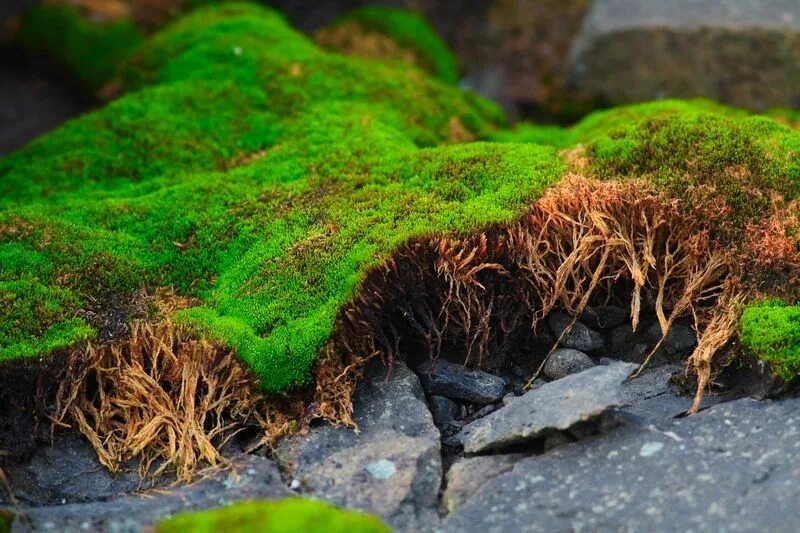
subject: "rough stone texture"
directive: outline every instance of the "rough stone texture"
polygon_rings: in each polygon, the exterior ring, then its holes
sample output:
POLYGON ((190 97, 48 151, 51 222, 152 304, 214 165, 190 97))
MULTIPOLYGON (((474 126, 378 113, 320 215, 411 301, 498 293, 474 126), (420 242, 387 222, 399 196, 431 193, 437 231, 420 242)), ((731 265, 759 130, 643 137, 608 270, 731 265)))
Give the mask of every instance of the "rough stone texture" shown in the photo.
POLYGON ((336 428, 326 425, 312 428, 307 434, 284 439, 278 446, 277 458, 291 476, 299 482, 301 493, 343 506, 360 509, 379 515, 397 531, 428 531, 437 520, 437 500, 442 474, 439 431, 434 425, 417 376, 401 363, 395 363, 387 380, 387 369, 376 360, 359 385, 354 400, 354 419, 359 427, 359 434, 348 428, 336 428))
MULTIPOLYGON (((113 475, 98 463, 96 453, 88 442, 78 435, 66 435, 55 440, 52 446, 45 446, 37 450, 30 460, 6 467, 6 472, 18 500, 25 504, 39 505, 73 503, 81 503, 107 499, 139 489, 140 481, 134 465, 117 475, 113 475)), ((1 502, 4 495, 0 495, 1 502)))
MULTIPOLYGON (((561 345, 566 348, 570 348, 585 352, 600 350, 604 347, 604 341, 601 334, 589 328, 579 321, 576 321, 568 335, 562 340, 561 345)), ((562 333, 569 325, 572 321, 572 317, 564 313, 554 312, 547 317, 547 323, 556 338, 559 338, 562 333)))
MULTIPOLYGON (((667 348, 676 353, 690 353, 693 348, 697 345, 697 338, 693 329, 686 325, 677 323, 672 325, 668 331, 663 343, 667 348)), ((662 335, 660 327, 658 323, 654 323, 647 331, 647 335, 651 338, 654 343, 659 341, 662 335)))
POLYGON ((505 455, 494 455, 462 458, 453 464, 447 474, 447 485, 442 497, 442 509, 447 512, 452 512, 475 494, 489 481, 495 477, 513 468, 514 464, 524 458, 525 454, 507 454, 505 455))
POLYGON ((580 351, 572 349, 558 349, 548 356, 543 370, 545 375, 549 378, 555 380, 560 379, 568 375, 574 374, 595 366, 594 362, 584 353, 580 351))
POLYGON ((800 406, 800 400, 795 399, 772 403, 744 399, 715 406, 692 417, 625 427, 521 461, 512 470, 493 479, 444 522, 443 531, 564 531, 569 530, 648 531, 795 531, 800 514, 800 406))
POLYGON ((505 383, 502 378, 479 370, 472 370, 461 365, 440 359, 432 363, 426 363, 420 366, 417 370, 422 385, 429 394, 439 395, 454 399, 459 399, 481 404, 490 403, 501 399, 505 392, 505 383))
POLYGON ((282 481, 277 466, 266 458, 250 455, 235 459, 233 471, 223 470, 193 484, 172 489, 160 489, 156 492, 122 496, 92 503, 77 503, 30 508, 22 508, 29 521, 29 526, 16 521, 11 531, 50 531, 62 533, 93 531, 136 532, 145 530, 161 520, 177 512, 210 508, 237 501, 257 499, 276 499, 289 496, 290 492, 282 481))
POLYGON ((429 405, 433 419, 436 425, 441 427, 452 423, 458 414, 460 409, 458 404, 446 397, 433 395, 429 399, 429 405))
POLYGON ((629 310, 619 306, 609 305, 602 305, 600 306, 588 307, 580 314, 580 320, 589 327, 595 329, 611 329, 621 325, 629 320, 629 310))
POLYGON ((635 368, 633 364, 617 363, 606 366, 598 366, 547 384, 538 389, 530 391, 512 403, 487 416, 468 425, 457 436, 463 445, 465 453, 472 454, 501 449, 545 436, 559 430, 565 430, 578 423, 595 418, 608 409, 621 403, 620 390, 623 382, 635 368))
POLYGON ((800 4, 794 0, 725 0, 710 2, 691 0, 595 0, 586 14, 582 29, 571 50, 567 78, 571 90, 610 104, 616 104, 660 98, 704 96, 729 104, 759 110, 782 106, 797 107, 800 101, 800 4))

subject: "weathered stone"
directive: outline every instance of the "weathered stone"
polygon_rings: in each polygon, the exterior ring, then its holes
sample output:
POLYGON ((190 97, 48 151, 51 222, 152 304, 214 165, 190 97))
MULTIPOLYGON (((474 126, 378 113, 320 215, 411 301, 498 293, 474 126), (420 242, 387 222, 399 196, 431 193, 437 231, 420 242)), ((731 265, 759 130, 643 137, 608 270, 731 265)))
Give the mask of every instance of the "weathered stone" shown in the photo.
POLYGON ((800 400, 794 399, 777 402, 762 402, 745 399, 714 406, 692 417, 633 424, 517 462, 512 470, 495 477, 449 516, 441 529, 446 532, 467 531, 495 532, 514 531, 702 531, 710 529, 721 531, 795 531, 797 526, 800 482, 800 400))
MULTIPOLYGON (((135 532, 148 530, 158 522, 177 512, 207 509, 239 501, 259 499, 277 499, 290 496, 291 492, 287 489, 274 462, 266 458, 253 455, 245 455, 232 460, 233 470, 221 470, 191 484, 175 488, 161 488, 149 494, 145 492, 127 495, 115 495, 95 502, 59 504, 21 508, 28 522, 24 525, 18 520, 12 531, 55 531, 66 533, 76 533, 88 531, 135 532)), ((87 471, 77 475, 88 476, 90 480, 96 475, 87 471)), ((103 468, 95 464, 94 469, 103 468)))
POLYGON ((422 385, 429 394, 443 396, 454 399, 460 399, 479 404, 490 403, 501 399, 505 392, 505 384, 504 379, 479 370, 471 370, 462 365, 439 359, 432 363, 428 362, 420 366, 417 370, 422 385))
POLYGON ((633 364, 617 363, 609 366, 598 366, 547 384, 520 397, 514 402, 483 418, 465 426, 458 437, 464 447, 465 452, 471 454, 497 450, 543 437, 556 431, 567 429, 574 424, 594 418, 608 409, 621 403, 620 390, 623 382, 635 368, 633 364))
MULTIPOLYGON (((570 348, 586 352, 599 350, 604 347, 604 341, 601 334, 589 328, 580 322, 575 322, 569 334, 562 340, 561 345, 566 348, 570 348)), ((569 325, 572 321, 572 317, 564 313, 554 312, 548 316, 547 323, 554 335, 558 338, 569 325)))
POLYGON ((452 465, 446 476, 447 481, 445 490, 442 497, 442 507, 447 512, 452 512, 480 490, 482 486, 495 477, 513 468, 514 464, 526 456, 522 454, 505 454, 462 458, 452 465))
POLYGON ((796 107, 800 97, 800 4, 793 0, 729 0, 710 2, 691 0, 595 0, 586 14, 581 31, 571 50, 567 78, 570 89, 575 93, 612 104, 650 100, 659 98, 704 96, 725 103, 757 110, 764 110, 775 107, 796 107))
POLYGON ((430 410, 434 421, 437 426, 442 427, 452 423, 459 413, 459 406, 453 401, 448 398, 441 396, 434 395, 429 398, 430 410))
MULTIPOLYGON (((695 333, 692 328, 686 325, 677 323, 671 326, 662 344, 675 353, 683 353, 690 352, 697 344, 697 338, 695 333)), ((655 343, 659 341, 662 335, 660 326, 656 321, 647 331, 648 337, 655 343)))
POLYGON ((623 351, 626 345, 634 334, 633 329, 630 323, 625 323, 613 329, 610 336, 610 343, 611 351, 615 353, 619 353, 623 351))
POLYGON ((558 349, 548 356, 543 370, 545 375, 552 380, 560 379, 568 375, 578 373, 591 367, 595 366, 594 362, 584 353, 580 351, 572 349, 558 349))
POLYGON ((376 360, 368 369, 354 396, 354 419, 359 427, 359 434, 348 428, 335 428, 327 425, 311 428, 307 434, 284 439, 278 446, 276 457, 291 476, 299 481, 302 493, 342 506, 361 509, 379 515, 397 531, 428 531, 437 520, 437 500, 442 474, 439 431, 434 425, 417 376, 401 363, 395 362, 387 380, 387 369, 376 360))
POLYGON ((136 464, 130 464, 117 475, 112 474, 98 463, 96 452, 86 440, 77 435, 64 435, 57 438, 52 445, 39 448, 28 460, 6 466, 6 472, 15 492, 16 498, 24 504, 29 504, 34 506, 89 502, 108 499, 138 489, 141 481, 136 470, 136 464))
POLYGON ((601 306, 588 307, 581 313, 580 320, 590 328, 599 329, 611 329, 621 325, 629 319, 629 311, 623 307, 611 305, 599 305, 601 306))

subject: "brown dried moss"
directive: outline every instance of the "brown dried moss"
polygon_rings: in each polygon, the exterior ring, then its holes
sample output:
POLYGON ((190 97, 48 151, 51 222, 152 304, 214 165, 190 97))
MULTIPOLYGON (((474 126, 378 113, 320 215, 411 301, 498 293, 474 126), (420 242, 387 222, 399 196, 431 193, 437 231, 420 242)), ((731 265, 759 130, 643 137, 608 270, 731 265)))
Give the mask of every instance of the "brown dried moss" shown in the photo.
POLYGON ((776 268, 793 272, 792 265, 800 266, 798 254, 784 221, 793 220, 777 209, 782 203, 775 199, 773 213, 748 229, 749 239, 745 245, 730 239, 741 233, 730 225, 730 212, 723 197, 710 186, 677 200, 647 180, 599 181, 571 175, 534 204, 523 219, 508 227, 491 228, 478 235, 431 239, 410 244, 382 269, 371 274, 357 300, 342 313, 337 342, 343 351, 391 358, 427 350, 428 357, 437 357, 444 352, 462 354, 461 360, 472 366, 497 367, 510 352, 522 349, 551 310, 560 309, 577 318, 589 304, 627 303, 634 331, 644 308, 654 312, 663 336, 641 368, 645 367, 678 317, 691 317, 700 342, 686 363, 688 372, 698 380, 697 393, 692 411, 696 411, 717 366, 712 364, 737 331, 740 303, 755 294, 776 268), (766 247, 777 251, 761 254, 757 251, 766 247))
POLYGON ((180 481, 189 481, 200 466, 226 463, 220 449, 244 429, 257 429, 261 436, 251 447, 271 446, 278 438, 305 426, 313 419, 321 418, 331 423, 353 425, 350 415, 350 399, 358 372, 358 359, 343 359, 330 350, 318 365, 316 389, 267 399, 259 389, 257 380, 233 352, 215 343, 196 338, 169 319, 175 309, 186 305, 186 301, 171 296, 156 300, 161 310, 155 319, 131 321, 126 339, 102 343, 89 343, 71 352, 67 358, 67 371, 58 391, 54 422, 57 426, 77 428, 97 451, 99 461, 113 473, 126 461, 135 457, 140 460, 142 477, 156 477, 165 472, 174 471, 180 481))

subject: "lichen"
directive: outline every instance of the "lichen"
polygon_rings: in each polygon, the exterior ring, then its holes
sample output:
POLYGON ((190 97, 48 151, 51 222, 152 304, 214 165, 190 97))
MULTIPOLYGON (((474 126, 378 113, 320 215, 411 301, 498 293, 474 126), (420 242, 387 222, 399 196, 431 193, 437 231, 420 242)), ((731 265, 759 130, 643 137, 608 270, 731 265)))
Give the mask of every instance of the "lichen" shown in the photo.
POLYGON ((223 531, 234 533, 303 533, 315 531, 330 533, 389 533, 389 528, 384 525, 379 518, 356 511, 341 509, 320 501, 296 498, 289 498, 283 500, 242 502, 206 511, 182 513, 160 523, 155 530, 161 533, 166 533, 191 531, 199 533, 223 531))

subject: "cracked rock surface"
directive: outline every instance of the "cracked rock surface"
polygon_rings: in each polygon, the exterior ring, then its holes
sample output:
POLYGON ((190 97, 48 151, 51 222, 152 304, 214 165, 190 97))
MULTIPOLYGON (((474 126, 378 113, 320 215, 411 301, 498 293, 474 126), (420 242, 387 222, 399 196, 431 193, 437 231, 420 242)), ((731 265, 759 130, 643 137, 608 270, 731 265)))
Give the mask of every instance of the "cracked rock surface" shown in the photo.
POLYGON ((359 427, 359 434, 348 428, 335 428, 327 425, 314 427, 306 434, 286 439, 281 443, 277 452, 278 459, 289 475, 298 481, 300 494, 323 499, 338 505, 360 509, 379 515, 397 531, 429 531, 438 520, 437 509, 442 472, 439 431, 434 425, 417 376, 401 363, 395 363, 387 376, 387 370, 378 360, 368 370, 355 395, 353 417, 359 427))
MULTIPOLYGON (((238 501, 258 499, 276 499, 290 495, 281 478, 276 464, 267 458, 251 455, 244 455, 233 460, 233 469, 218 471, 190 485, 149 492, 127 494, 91 502, 22 508, 27 521, 16 520, 11 531, 50 531, 62 533, 73 533, 89 531, 132 532, 145 531, 162 519, 178 512, 212 508, 238 501)), ((77 478, 91 476, 91 472, 73 471, 72 475, 77 478)), ((73 484, 79 484, 79 480, 73 480, 73 484)))
POLYGON ((525 394, 503 408, 466 426, 458 436, 467 455, 503 449, 542 437, 559 430, 565 430, 578 423, 587 421, 621 403, 620 390, 623 382, 636 368, 634 364, 615 363, 608 365, 598 366, 546 384, 525 394))
POLYGON ((777 402, 742 399, 712 407, 692 417, 642 424, 629 423, 613 431, 556 449, 544 455, 522 459, 512 470, 489 481, 475 496, 449 516, 443 526, 443 531, 562 531, 566 530, 665 531, 794 531, 800 512, 800 400, 794 399, 777 402))

